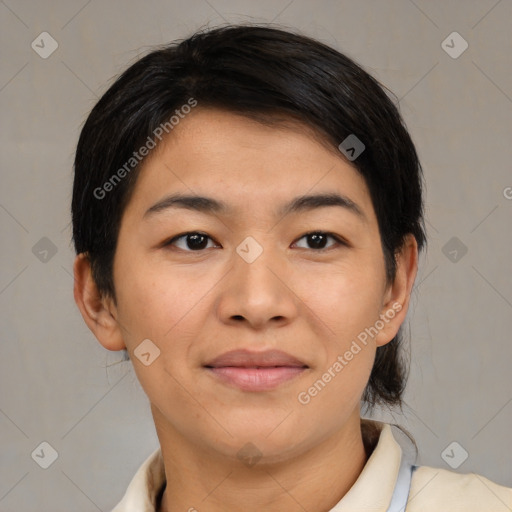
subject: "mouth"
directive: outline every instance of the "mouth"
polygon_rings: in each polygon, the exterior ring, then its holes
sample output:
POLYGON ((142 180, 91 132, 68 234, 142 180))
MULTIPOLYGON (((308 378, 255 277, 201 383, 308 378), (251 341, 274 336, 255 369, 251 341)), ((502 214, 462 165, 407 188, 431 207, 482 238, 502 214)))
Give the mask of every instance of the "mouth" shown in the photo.
POLYGON ((253 352, 245 350, 235 350, 223 354, 204 365, 205 369, 209 371, 211 375, 225 384, 246 391, 266 391, 274 389, 288 381, 297 377, 303 373, 309 368, 305 363, 290 355, 278 350, 271 350, 263 352, 253 352))

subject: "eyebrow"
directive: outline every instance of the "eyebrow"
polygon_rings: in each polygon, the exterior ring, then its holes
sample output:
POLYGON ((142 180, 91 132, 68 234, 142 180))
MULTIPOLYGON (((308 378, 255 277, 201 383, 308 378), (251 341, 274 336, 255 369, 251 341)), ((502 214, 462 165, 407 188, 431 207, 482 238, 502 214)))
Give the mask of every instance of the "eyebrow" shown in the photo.
MULTIPOLYGON (((367 218, 363 211, 356 203, 346 196, 335 193, 321 193, 323 194, 305 195, 299 196, 287 203, 281 206, 276 212, 276 216, 282 217, 292 213, 297 213, 325 207, 330 207, 334 206, 343 208, 359 217, 363 221, 367 222, 367 218)), ((222 214, 226 215, 231 212, 231 208, 225 203, 216 199, 209 197, 177 193, 165 197, 153 205, 144 213, 143 218, 145 219, 172 208, 180 208, 210 214, 222 214)))

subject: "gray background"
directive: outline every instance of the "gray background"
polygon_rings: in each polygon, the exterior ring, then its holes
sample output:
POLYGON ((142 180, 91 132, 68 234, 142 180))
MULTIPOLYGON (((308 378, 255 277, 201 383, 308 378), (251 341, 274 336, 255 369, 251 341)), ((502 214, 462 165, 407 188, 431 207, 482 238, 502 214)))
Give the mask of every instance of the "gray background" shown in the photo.
MULTIPOLYGON (((0 311, 2 321, 0 351, 0 511, 107 511, 118 502, 137 467, 158 444, 148 404, 129 362, 116 364, 121 354, 104 351, 84 324, 72 297, 72 253, 69 209, 71 194, 73 153, 84 118, 115 76, 153 45, 188 36, 199 27, 237 21, 273 21, 316 37, 353 57, 399 97, 400 108, 416 144, 425 170, 429 249, 423 257, 409 320, 412 362, 404 415, 379 412, 375 417, 396 420, 412 432, 420 448, 420 463, 451 469, 441 454, 455 440, 458 444, 447 460, 461 462, 464 448, 470 456, 455 471, 480 473, 503 485, 512 486, 511 449, 512 402, 511 355, 512 281, 511 277, 512 149, 511 0, 451 1, 407 1, 205 0, 132 2, 87 0, 33 2, 6 0, 0 2, 2 71, 0 76, 1 140, 0 226, 1 230, 0 311), (58 452, 59 457, 47 470, 41 468, 30 455, 45 440, 58 452), (58 49, 44 60, 30 45, 45 30, 58 42, 58 49), (470 44, 457 59, 448 54, 441 43, 455 30, 470 44)), ((454 52, 461 48, 459 41, 447 39, 454 52)))

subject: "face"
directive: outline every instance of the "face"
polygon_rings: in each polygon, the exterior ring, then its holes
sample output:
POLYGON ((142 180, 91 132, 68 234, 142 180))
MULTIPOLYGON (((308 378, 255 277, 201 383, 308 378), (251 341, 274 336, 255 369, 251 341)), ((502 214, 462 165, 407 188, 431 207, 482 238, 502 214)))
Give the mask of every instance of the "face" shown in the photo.
POLYGON ((335 436, 359 410, 359 402, 370 374, 377 346, 389 341, 396 332, 390 286, 386 281, 385 266, 377 220, 365 182, 351 165, 304 126, 269 127, 229 112, 198 108, 185 118, 145 163, 121 223, 114 265, 114 279, 117 302, 113 313, 123 329, 123 338, 160 428, 210 452, 232 457, 249 441, 270 461, 293 456, 335 436), (202 196, 209 200, 171 201, 178 196, 202 196), (321 196, 294 203, 301 196, 321 196))

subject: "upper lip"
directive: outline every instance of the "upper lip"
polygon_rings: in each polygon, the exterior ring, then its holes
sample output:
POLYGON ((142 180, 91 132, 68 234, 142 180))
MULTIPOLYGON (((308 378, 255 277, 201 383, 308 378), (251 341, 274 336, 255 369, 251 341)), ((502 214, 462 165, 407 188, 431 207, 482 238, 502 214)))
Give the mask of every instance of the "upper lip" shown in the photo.
POLYGON ((229 351, 207 362, 204 366, 209 367, 272 367, 280 366, 295 367, 308 367, 305 363, 294 357, 280 350, 269 350, 261 352, 255 352, 243 349, 229 351))

